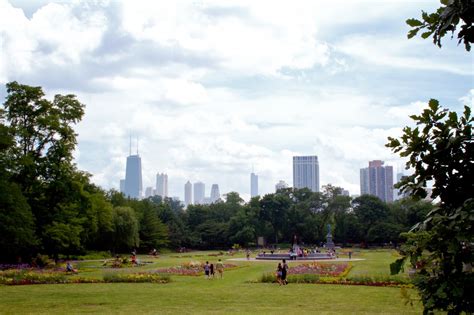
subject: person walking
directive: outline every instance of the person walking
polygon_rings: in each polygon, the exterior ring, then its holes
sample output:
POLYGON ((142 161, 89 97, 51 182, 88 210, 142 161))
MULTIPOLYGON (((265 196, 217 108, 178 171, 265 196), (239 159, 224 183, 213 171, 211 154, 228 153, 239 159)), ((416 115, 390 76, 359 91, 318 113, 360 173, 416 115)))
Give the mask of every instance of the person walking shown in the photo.
POLYGON ((277 282, 280 284, 278 285, 282 285, 282 267, 281 263, 278 263, 276 274, 277 282))
POLYGON ((218 262, 216 264, 216 269, 219 274, 219 276, 222 280, 223 276, 224 266, 221 260, 222 259, 218 259, 218 262))
POLYGON ((209 279, 210 271, 210 266, 207 260, 204 266, 204 270, 206 279, 209 279))
POLYGON ((210 265, 210 277, 214 279, 215 274, 214 273, 214 265, 212 262, 210 265))
POLYGON ((287 274, 288 266, 285 259, 283 259, 282 262, 282 274, 281 278, 282 282, 283 285, 287 285, 288 283, 286 279, 287 278, 287 274))

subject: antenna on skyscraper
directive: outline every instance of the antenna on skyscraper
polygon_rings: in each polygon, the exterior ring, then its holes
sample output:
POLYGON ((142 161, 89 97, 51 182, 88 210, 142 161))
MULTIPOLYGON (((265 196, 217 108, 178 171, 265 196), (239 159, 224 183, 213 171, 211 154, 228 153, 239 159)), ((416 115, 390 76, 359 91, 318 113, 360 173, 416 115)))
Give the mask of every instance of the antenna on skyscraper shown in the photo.
POLYGON ((138 148, 139 138, 137 135, 137 156, 139 151, 138 150, 138 148))
POLYGON ((129 156, 131 156, 132 142, 132 136, 130 131, 130 139, 129 152, 129 156))
POLYGON ((252 163, 252 173, 254 173, 254 165, 252 163))

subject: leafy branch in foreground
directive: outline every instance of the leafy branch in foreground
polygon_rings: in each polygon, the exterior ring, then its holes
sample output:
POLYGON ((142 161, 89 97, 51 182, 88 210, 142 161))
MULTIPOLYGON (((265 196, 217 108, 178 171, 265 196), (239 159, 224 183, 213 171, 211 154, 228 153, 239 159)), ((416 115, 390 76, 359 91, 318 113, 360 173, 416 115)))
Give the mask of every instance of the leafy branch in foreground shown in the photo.
POLYGON ((474 311, 473 295, 474 289, 474 274, 472 270, 474 259, 474 201, 473 197, 474 187, 474 144, 472 132, 473 120, 469 106, 465 106, 463 115, 459 117, 456 112, 441 108, 437 100, 431 99, 428 107, 421 115, 410 116, 417 123, 415 128, 405 127, 401 139, 389 138, 389 143, 385 145, 409 160, 405 167, 414 169, 414 174, 403 178, 397 187, 417 198, 427 197, 427 182, 433 182, 433 188, 431 197, 439 201, 438 205, 428 213, 424 221, 414 226, 410 233, 403 234, 406 240, 400 251, 403 257, 391 265, 392 274, 398 273, 408 259, 414 271, 414 284, 419 290, 424 307, 425 313, 438 309, 454 314, 465 312, 470 313, 474 311))
POLYGON ((408 38, 411 38, 417 35, 420 30, 425 30, 420 36, 425 39, 433 35, 433 43, 441 48, 441 39, 450 31, 453 37, 459 23, 461 23, 460 30, 458 33, 458 43, 464 42, 465 47, 467 51, 470 51, 471 45, 474 41, 474 28, 473 24, 474 20, 474 1, 470 0, 441 0, 443 6, 438 8, 436 12, 429 14, 426 12, 422 11, 422 16, 420 20, 413 18, 406 20, 406 23, 412 28, 408 33, 408 38))

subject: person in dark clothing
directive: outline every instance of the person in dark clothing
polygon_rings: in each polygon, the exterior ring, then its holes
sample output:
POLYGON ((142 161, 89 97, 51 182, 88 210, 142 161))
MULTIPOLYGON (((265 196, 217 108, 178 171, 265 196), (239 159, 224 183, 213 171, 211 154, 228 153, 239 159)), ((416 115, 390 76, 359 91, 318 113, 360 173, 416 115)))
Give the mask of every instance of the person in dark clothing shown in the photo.
POLYGON ((285 259, 283 259, 282 262, 282 277, 281 275, 282 284, 284 285, 288 284, 287 279, 286 281, 287 275, 288 266, 285 259))

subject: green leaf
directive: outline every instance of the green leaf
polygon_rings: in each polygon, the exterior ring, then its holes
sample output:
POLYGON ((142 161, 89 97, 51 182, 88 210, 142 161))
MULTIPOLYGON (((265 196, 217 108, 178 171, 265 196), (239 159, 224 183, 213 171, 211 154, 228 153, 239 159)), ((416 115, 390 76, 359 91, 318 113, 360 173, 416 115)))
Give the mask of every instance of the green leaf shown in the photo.
POLYGON ((438 110, 439 106, 439 101, 435 99, 430 99, 429 104, 428 104, 431 110, 436 112, 438 110))
POLYGON ((413 19, 407 19, 406 22, 409 26, 413 27, 422 26, 423 24, 422 22, 416 19, 412 18, 413 19))
POLYGON ((426 32, 422 33, 421 37, 424 39, 425 39, 432 35, 433 32, 431 31, 426 32))
POLYGON ((450 2, 450 0, 440 0, 441 4, 446 5, 444 6, 448 6, 450 2))
POLYGON ((394 275, 400 273, 402 270, 403 272, 403 267, 406 257, 404 257, 399 259, 398 259, 390 265, 390 269, 391 275, 394 275))
POLYGON ((407 35, 407 38, 410 39, 416 35, 420 29, 419 28, 415 28, 415 29, 410 30, 407 35))

